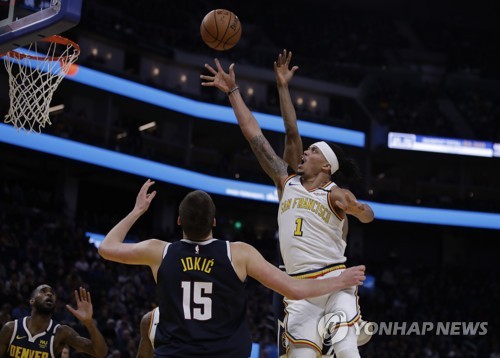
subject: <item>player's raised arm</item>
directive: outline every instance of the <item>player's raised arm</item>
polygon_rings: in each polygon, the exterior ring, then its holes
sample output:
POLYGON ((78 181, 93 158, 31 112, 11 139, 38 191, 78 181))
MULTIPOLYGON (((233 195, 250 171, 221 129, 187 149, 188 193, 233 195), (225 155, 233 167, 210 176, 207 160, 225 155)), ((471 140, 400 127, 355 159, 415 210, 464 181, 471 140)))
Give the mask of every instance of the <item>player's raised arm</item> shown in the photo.
POLYGON ((279 191, 282 181, 287 175, 287 165, 276 153, 264 136, 260 127, 257 121, 245 103, 240 93, 235 79, 234 64, 230 65, 228 73, 224 72, 219 61, 215 58, 216 70, 207 64, 205 66, 212 76, 204 75, 199 76, 204 81, 201 86, 210 86, 215 87, 227 94, 236 117, 243 134, 249 143, 261 166, 278 188, 279 191))
POLYGON ((292 51, 288 52, 285 48, 282 53, 279 54, 277 61, 274 62, 274 71, 279 95, 280 109, 284 121, 285 131, 285 146, 283 158, 294 171, 297 171, 298 164, 300 163, 303 152, 303 147, 302 140, 300 136, 297 124, 297 118, 295 109, 291 97, 288 86, 296 70, 298 70, 298 66, 293 66, 290 70, 290 64, 292 57, 292 51))
POLYGON ((103 258, 108 260, 127 264, 146 265, 150 267, 156 280, 157 270, 162 260, 162 253, 166 243, 162 241, 154 239, 148 240, 132 244, 123 242, 127 234, 136 221, 148 210, 149 206, 156 195, 156 191, 148 192, 149 189, 155 182, 148 179, 141 188, 137 196, 135 205, 131 212, 110 230, 100 245, 98 251, 103 258))
POLYGON ((77 304, 77 310, 66 304, 67 309, 86 327, 90 335, 90 339, 81 336, 72 328, 68 326, 60 326, 64 336, 62 343, 73 348, 79 352, 83 352, 95 357, 105 357, 107 353, 108 349, 105 339, 95 324, 93 318, 93 309, 90 292, 81 286, 78 292, 75 289, 75 297, 77 304))

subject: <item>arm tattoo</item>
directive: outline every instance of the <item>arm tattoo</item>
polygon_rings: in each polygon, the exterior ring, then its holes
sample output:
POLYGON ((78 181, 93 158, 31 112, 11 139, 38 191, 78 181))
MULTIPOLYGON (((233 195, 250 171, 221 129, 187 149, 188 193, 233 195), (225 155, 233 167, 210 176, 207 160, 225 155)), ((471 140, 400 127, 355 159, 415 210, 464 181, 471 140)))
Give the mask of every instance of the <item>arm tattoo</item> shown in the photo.
POLYGON ((282 178, 286 177, 288 175, 287 170, 287 164, 279 157, 277 155, 274 150, 271 146, 266 138, 261 134, 254 137, 250 140, 250 144, 254 153, 256 156, 261 166, 268 175, 274 181, 276 185, 280 184, 282 178))

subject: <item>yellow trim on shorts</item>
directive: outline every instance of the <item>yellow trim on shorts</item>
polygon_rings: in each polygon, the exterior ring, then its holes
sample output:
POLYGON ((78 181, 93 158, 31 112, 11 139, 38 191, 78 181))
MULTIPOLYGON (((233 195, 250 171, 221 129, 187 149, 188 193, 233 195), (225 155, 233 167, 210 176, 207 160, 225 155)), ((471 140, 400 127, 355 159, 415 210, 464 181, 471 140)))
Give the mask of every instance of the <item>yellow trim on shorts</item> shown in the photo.
MULTIPOLYGON (((292 343, 296 345, 298 344, 302 345, 306 345, 311 347, 321 354, 322 353, 322 349, 321 349, 314 343, 310 341, 301 339, 296 340, 290 337, 285 330, 285 335, 286 335, 288 340, 292 343)), ((287 350, 287 356, 288 354, 288 348, 287 350)))
MULTIPOLYGON (((295 339, 289 335, 287 328, 288 319, 288 313, 286 309, 287 304, 285 300, 285 317, 283 321, 284 325, 284 331, 283 329, 284 334, 289 341, 294 344, 299 344, 306 345, 311 347, 321 354, 322 352, 322 348, 317 345, 313 342, 308 340, 302 339, 295 339)), ((289 344, 287 344, 286 347, 286 354, 288 358, 289 348, 289 344)))
POLYGON ((289 275, 294 278, 303 279, 312 279, 323 276, 324 275, 330 272, 341 269, 346 269, 346 267, 343 263, 338 265, 330 266, 325 267, 325 268, 301 274, 295 275, 293 274, 289 275))
POLYGON ((359 299, 358 292, 358 287, 356 287, 356 293, 355 291, 356 299, 356 304, 357 310, 356 315, 352 319, 347 322, 343 322, 338 324, 334 326, 334 330, 341 327, 346 326, 350 327, 360 320, 361 316, 360 311, 359 299))

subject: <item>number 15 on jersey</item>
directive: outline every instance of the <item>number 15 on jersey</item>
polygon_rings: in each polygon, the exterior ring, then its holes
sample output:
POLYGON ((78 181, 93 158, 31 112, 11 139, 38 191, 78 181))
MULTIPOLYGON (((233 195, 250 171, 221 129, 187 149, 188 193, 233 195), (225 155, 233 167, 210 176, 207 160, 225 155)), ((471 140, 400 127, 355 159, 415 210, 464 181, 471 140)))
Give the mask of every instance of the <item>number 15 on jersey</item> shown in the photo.
POLYGON ((212 294, 213 284, 212 282, 200 282, 182 281, 181 286, 183 290, 183 310, 185 319, 193 319, 203 321, 208 320, 212 318, 212 298, 208 295, 212 294), (194 304, 198 307, 193 307, 194 304))

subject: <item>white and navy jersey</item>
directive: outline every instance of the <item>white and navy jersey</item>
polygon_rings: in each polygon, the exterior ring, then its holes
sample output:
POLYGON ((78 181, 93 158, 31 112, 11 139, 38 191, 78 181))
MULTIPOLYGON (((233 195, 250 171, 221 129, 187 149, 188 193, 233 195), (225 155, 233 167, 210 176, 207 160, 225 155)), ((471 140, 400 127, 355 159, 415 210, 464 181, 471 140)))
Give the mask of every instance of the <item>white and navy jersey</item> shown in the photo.
POLYGON ((284 180, 283 191, 278 214, 280 250, 288 274, 296 274, 319 269, 334 264, 346 262, 345 251, 346 243, 342 238, 343 219, 335 212, 333 203, 330 202, 329 192, 337 184, 330 182, 322 187, 309 190, 304 188, 298 175, 293 175, 284 180))
POLYGON ((25 318, 14 320, 14 329, 7 352, 7 357, 28 357, 51 358, 55 358, 54 349, 54 340, 56 329, 60 326, 51 320, 46 330, 34 336, 30 333, 27 327, 27 317, 23 317, 25 318))
POLYGON ((159 308, 157 307, 152 310, 148 332, 148 336, 150 341, 153 348, 155 347, 154 342, 156 334, 157 326, 159 322, 160 315, 159 308))
POLYGON ((161 316, 156 331, 154 346, 155 357, 180 357, 249 358, 251 351, 251 337, 246 321, 246 303, 245 286, 235 272, 231 259, 231 248, 229 242, 212 239, 204 242, 195 242, 187 240, 167 244, 157 277, 157 295, 161 316))

